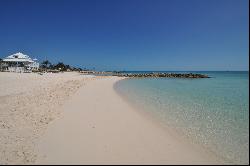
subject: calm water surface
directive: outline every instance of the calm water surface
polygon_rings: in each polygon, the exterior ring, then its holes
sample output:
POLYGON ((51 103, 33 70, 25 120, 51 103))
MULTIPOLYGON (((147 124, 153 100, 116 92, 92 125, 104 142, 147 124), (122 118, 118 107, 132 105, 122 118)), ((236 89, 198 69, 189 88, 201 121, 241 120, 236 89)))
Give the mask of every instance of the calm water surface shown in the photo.
POLYGON ((226 161, 238 164, 244 164, 249 163, 249 91, 249 72, 197 72, 207 74, 213 78, 205 79, 192 79, 170 78, 160 78, 128 79, 118 82, 115 86, 116 91, 127 98, 131 103, 136 105, 144 110, 149 112, 164 123, 165 125, 173 127, 178 131, 182 133, 194 143, 198 143, 222 158, 226 161))

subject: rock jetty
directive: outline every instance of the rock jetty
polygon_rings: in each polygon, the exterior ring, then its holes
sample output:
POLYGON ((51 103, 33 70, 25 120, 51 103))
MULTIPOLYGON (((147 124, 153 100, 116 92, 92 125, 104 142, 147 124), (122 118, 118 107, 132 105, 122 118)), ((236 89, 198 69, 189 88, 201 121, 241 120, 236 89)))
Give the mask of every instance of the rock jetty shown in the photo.
POLYGON ((170 78, 211 78, 207 75, 202 74, 186 73, 181 73, 183 74, 179 73, 114 73, 113 76, 125 77, 140 78, 165 78, 163 77, 170 78))

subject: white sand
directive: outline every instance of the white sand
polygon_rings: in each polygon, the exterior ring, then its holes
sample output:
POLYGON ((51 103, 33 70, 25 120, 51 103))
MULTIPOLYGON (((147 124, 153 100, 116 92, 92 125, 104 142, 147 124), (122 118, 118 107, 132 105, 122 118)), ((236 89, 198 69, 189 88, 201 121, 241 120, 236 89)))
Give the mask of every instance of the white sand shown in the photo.
POLYGON ((61 118, 52 122, 48 129, 38 142, 37 146, 38 156, 37 164, 218 164, 219 162, 215 156, 207 153, 201 149, 192 145, 178 137, 172 130, 169 130, 156 123, 133 108, 127 103, 114 91, 113 86, 115 82, 121 79, 116 77, 105 77, 101 79, 96 79, 83 86, 68 100, 64 104, 62 108, 63 113, 61 118))
POLYGON ((0 72, 0 164, 27 164, 35 162, 37 155, 35 147, 36 140, 41 136, 48 126, 48 125, 52 120, 60 117, 61 110, 60 108, 66 100, 87 82, 96 79, 94 78, 88 78, 81 76, 77 73, 67 73, 47 74, 41 75, 34 73, 10 73, 0 72))

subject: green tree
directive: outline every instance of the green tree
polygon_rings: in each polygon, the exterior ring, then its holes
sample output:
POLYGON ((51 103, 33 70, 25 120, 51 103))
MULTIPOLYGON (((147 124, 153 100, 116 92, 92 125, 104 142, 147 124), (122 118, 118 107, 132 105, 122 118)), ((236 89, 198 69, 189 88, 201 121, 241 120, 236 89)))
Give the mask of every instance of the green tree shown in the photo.
POLYGON ((47 60, 43 61, 41 64, 42 68, 48 69, 51 64, 52 63, 47 60))
POLYGON ((59 62, 53 67, 56 69, 62 71, 66 71, 66 67, 64 63, 63 62, 59 62))
POLYGON ((2 69, 2 59, 0 57, 0 72, 2 69))

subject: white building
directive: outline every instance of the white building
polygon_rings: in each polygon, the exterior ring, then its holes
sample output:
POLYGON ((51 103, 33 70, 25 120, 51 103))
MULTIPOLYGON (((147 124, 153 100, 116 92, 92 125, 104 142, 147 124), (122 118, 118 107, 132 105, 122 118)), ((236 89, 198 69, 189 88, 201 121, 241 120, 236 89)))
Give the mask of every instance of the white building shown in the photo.
POLYGON ((17 72, 28 72, 34 70, 38 70, 39 66, 39 63, 35 61, 38 59, 33 59, 33 60, 27 55, 23 54, 19 52, 17 53, 16 53, 7 57, 2 60, 3 62, 2 67, 4 71, 17 72))

